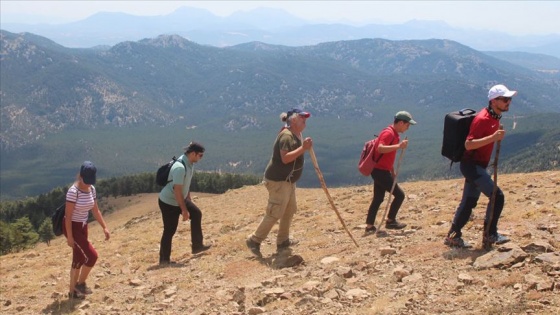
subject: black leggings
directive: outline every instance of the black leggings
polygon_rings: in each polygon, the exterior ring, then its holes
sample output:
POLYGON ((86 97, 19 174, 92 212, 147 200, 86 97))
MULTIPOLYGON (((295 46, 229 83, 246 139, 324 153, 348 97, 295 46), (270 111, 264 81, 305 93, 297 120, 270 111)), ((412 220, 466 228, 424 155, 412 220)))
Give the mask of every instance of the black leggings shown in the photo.
MULTIPOLYGON (((170 258, 172 246, 172 239, 177 229, 181 212, 181 210, 179 206, 170 205, 158 199, 159 208, 162 214, 163 225, 164 227, 160 245, 160 262, 166 262, 170 261, 170 258)), ((201 225, 202 214, 200 209, 190 200, 186 200, 186 206, 189 213, 191 226, 191 241, 193 249, 203 246, 203 237, 201 225)))
MULTIPOLYGON (((385 192, 390 192, 393 184, 393 177, 389 171, 378 169, 374 169, 371 175, 374 181, 373 199, 370 205, 366 221, 366 224, 373 225, 380 206, 384 199, 385 192)), ((396 183, 393 193, 394 198, 391 203, 389 213, 387 218, 390 220, 395 220, 398 212, 405 198, 404 192, 396 183)))

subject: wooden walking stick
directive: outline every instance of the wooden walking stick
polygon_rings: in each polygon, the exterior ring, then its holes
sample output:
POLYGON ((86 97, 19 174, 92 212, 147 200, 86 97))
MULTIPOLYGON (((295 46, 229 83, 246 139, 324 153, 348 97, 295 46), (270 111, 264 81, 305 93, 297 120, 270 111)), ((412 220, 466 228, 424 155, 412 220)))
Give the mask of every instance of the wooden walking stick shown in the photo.
POLYGON ((346 225, 341 216, 335 205, 333 200, 329 192, 322 174, 318 165, 318 163, 312 146, 309 151, 314 167, 322 187, 332 208, 335 212, 343 227, 354 243, 357 247, 359 247, 358 243, 356 241, 346 226, 346 225))
MULTIPOLYGON (((501 140, 498 140, 497 143, 493 167, 494 167, 493 174, 493 183, 494 181, 493 189, 490 201, 490 214, 484 231, 483 238, 483 247, 487 250, 491 249, 492 245, 489 240, 490 235, 489 234, 490 226, 493 220, 494 213, 495 203, 498 187, 497 183, 498 169, 498 161, 500 152, 501 144, 501 140)), ((503 126, 501 123, 499 129, 503 131, 503 126)))
MULTIPOLYGON (((385 217, 388 211, 393 193, 395 187, 397 182, 397 177, 399 172, 400 166, 405 150, 405 148, 404 147, 401 151, 397 165, 396 172, 395 170, 395 175, 388 200, 381 220, 379 224, 377 229, 376 234, 380 232, 381 226, 385 220, 385 217)), ((405 140, 407 140, 407 137, 405 137, 405 140)))

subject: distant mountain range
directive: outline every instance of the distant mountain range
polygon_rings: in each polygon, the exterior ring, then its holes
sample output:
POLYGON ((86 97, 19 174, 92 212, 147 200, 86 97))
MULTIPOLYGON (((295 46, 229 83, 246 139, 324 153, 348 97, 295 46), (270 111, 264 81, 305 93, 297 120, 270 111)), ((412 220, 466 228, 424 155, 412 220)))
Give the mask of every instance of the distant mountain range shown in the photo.
MULTIPOLYGON (((492 56, 451 40, 406 40, 366 39, 331 42, 308 46, 292 47, 255 42, 221 48, 197 44, 177 35, 163 35, 138 41, 127 41, 105 48, 67 48, 49 39, 29 33, 16 34, 1 30, 1 147, 2 195, 14 197, 47 191, 72 179, 81 160, 93 159, 107 176, 154 170, 178 151, 190 139, 196 138, 206 143, 209 152, 200 167, 207 170, 261 173, 268 159, 273 138, 280 125, 278 115, 296 105, 313 113, 307 132, 317 138, 317 151, 327 182, 337 185, 364 182, 357 174, 355 163, 363 142, 392 121, 392 115, 399 109, 409 110, 420 123, 411 132, 410 162, 403 169, 402 179, 446 176, 446 166, 436 171, 437 165, 448 165, 439 154, 442 120, 446 112, 468 107, 478 110, 487 104, 486 93, 492 84, 503 83, 520 91, 507 117, 527 129, 517 129, 519 142, 514 150, 504 149, 506 156, 533 149, 539 139, 546 142, 546 149, 529 155, 530 159, 542 158, 547 161, 531 163, 534 170, 556 167, 554 145, 560 138, 556 121, 560 117, 558 59, 547 56, 551 63, 544 62, 541 55, 495 52, 492 56)), ((309 170, 302 180, 302 185, 311 185, 313 173, 309 170)))
POLYGON ((64 46, 88 48, 100 45, 115 45, 124 41, 136 41, 146 38, 175 34, 199 44, 222 47, 257 41, 275 45, 297 46, 314 45, 325 42, 379 38, 391 40, 411 40, 444 39, 456 41, 480 51, 515 51, 544 54, 560 58, 560 34, 541 36, 514 36, 503 33, 490 31, 478 31, 454 28, 441 21, 427 21, 413 20, 406 23, 392 25, 372 24, 357 26, 336 23, 330 24, 318 24, 298 18, 282 10, 277 9, 261 8, 245 12, 238 12, 226 17, 217 16, 206 10, 192 7, 182 7, 167 15, 155 16, 137 16, 121 13, 98 13, 80 21, 56 25, 42 24, 33 25, 6 23, 2 23, 2 29, 12 32, 29 32, 49 38, 64 46))

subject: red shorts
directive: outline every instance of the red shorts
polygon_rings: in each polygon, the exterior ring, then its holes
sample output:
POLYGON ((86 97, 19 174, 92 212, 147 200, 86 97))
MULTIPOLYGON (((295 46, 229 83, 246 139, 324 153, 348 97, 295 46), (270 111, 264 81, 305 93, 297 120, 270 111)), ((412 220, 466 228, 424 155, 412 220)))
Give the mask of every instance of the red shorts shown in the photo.
MULTIPOLYGON (((83 264, 88 267, 93 267, 98 259, 98 254, 92 244, 88 240, 88 223, 76 222, 72 221, 72 232, 74 241, 73 252, 72 268, 77 269, 81 268, 83 264)), ((67 236, 66 230, 66 226, 67 225, 63 224, 63 234, 67 236)))

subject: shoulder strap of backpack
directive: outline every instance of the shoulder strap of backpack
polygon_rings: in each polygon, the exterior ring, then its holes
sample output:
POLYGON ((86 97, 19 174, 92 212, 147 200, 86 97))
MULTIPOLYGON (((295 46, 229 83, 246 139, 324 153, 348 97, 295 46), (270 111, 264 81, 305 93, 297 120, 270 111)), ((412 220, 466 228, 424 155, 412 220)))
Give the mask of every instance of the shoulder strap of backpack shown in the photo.
MULTIPOLYGON (((171 171, 171 167, 176 163, 174 162, 180 161, 182 165, 183 165, 185 169, 185 173, 184 178, 186 177, 186 166, 184 162, 181 158, 176 158, 174 155, 172 159, 173 161, 173 163, 172 163, 170 168, 169 168, 171 171)), ((168 180, 167 183, 168 184, 174 180, 168 180)), ((169 173, 170 175, 170 172, 169 173)))
POLYGON ((177 158, 179 159, 176 159, 174 163, 178 161, 180 161, 183 166, 185 169, 184 179, 185 177, 186 179, 187 168, 186 170, 186 165, 183 160, 182 158, 177 158))
MULTIPOLYGON (((379 162, 379 161, 383 155, 383 153, 381 153, 376 161, 375 161, 376 163, 379 162)), ((389 127, 384 128, 380 134, 380 136, 382 132, 387 129, 387 130, 391 131, 389 127)), ((374 150, 376 150, 379 145, 379 141, 376 143, 377 147, 374 147, 374 150)), ((392 133, 393 135, 393 139, 392 137, 391 144, 394 139, 394 134, 392 133)))
POLYGON ((182 159, 180 161, 184 167, 185 168, 185 172, 184 179, 186 178, 187 170, 187 169, 186 165, 182 159))
POLYGON ((78 187, 74 185, 71 186, 74 186, 76 189, 76 203, 78 201, 79 195, 79 191, 80 191, 78 187))
MULTIPOLYGON (((77 204, 79 197, 79 188, 74 185, 72 185, 72 186, 76 187, 76 204, 77 204)), ((65 196, 64 205, 66 204, 66 198, 65 196)), ((65 217, 65 214, 64 215, 65 217)))

